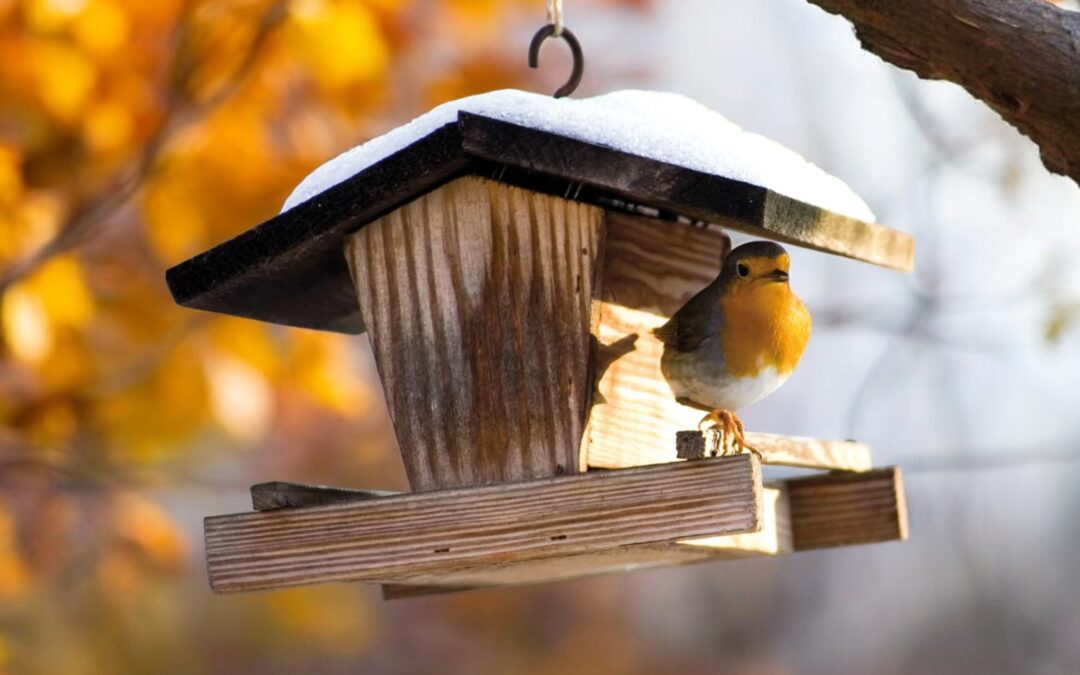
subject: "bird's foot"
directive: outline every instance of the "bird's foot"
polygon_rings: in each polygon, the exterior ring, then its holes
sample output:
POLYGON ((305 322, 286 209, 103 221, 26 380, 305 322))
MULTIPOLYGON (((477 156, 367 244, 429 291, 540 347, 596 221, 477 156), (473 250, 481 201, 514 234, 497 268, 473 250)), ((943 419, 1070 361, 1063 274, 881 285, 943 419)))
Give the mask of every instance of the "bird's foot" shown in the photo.
POLYGON ((710 411, 699 423, 699 431, 704 425, 708 424, 720 431, 721 439, 721 456, 727 455, 729 448, 733 450, 733 454, 741 454, 746 451, 754 453, 758 458, 763 459, 760 451, 746 442, 745 435, 745 427, 743 423, 733 411, 721 409, 710 411))

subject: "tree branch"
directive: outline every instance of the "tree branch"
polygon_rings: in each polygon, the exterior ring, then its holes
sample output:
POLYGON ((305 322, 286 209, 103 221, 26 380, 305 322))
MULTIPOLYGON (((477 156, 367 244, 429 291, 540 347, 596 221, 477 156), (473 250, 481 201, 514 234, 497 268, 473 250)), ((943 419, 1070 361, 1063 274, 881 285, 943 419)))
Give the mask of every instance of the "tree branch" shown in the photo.
POLYGON ((1042 160, 1049 170, 1069 176, 1080 185, 1080 13, 1064 10, 1041 0, 808 0, 831 13, 842 15, 853 23, 862 47, 899 67, 913 71, 922 78, 948 80, 958 84, 992 108, 1040 147, 1042 160))

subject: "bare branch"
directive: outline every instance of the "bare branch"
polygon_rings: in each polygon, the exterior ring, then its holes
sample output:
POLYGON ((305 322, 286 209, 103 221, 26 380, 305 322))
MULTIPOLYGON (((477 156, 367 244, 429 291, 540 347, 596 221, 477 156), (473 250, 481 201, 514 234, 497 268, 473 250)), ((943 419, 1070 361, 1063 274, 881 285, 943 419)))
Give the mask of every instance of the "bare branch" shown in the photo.
POLYGON ((852 22, 863 47, 887 61, 927 79, 948 80, 958 84, 991 107, 1040 147, 1042 159, 1048 170, 1069 176, 1080 185, 1080 15, 1045 2, 985 0, 808 0, 826 11, 844 16, 852 22))

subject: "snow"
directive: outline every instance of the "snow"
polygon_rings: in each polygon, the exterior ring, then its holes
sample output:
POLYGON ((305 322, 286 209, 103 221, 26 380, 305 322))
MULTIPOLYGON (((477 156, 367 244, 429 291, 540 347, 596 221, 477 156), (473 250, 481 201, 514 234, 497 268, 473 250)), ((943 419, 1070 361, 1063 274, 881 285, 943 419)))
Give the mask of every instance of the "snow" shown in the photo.
POLYGON ((299 184, 283 205, 284 212, 424 137, 440 127, 456 121, 461 110, 603 146, 712 174, 763 186, 790 197, 844 215, 871 222, 876 219, 867 205, 851 188, 781 144, 743 129, 692 99, 673 93, 631 90, 619 91, 587 99, 558 98, 515 90, 499 90, 444 103, 407 124, 345 152, 316 169, 299 184))

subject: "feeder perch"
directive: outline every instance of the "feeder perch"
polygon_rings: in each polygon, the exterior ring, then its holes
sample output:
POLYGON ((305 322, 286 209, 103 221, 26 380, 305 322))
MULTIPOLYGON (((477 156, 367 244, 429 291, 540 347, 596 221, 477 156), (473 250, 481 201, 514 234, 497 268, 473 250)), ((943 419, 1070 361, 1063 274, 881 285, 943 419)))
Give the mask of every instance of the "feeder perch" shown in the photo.
MULTIPOLYGON (((254 513, 209 517, 205 525, 209 580, 216 591, 245 591, 330 581, 382 583, 387 597, 564 579, 588 574, 905 539, 906 515, 899 469, 872 467, 869 448, 859 443, 747 434, 761 455, 715 456, 716 437, 694 430, 701 413, 676 402, 659 370, 660 343, 649 333, 718 273, 730 229, 902 270, 912 266, 912 239, 902 233, 790 197, 764 186, 706 171, 663 153, 630 152, 609 136, 598 139, 558 124, 523 125, 478 105, 444 110, 438 124, 411 125, 407 144, 400 129, 379 140, 390 150, 291 205, 282 214, 168 271, 168 281, 176 301, 185 306, 294 326, 351 333, 368 332, 412 493, 400 494, 275 482, 252 486, 254 513), (781 481, 763 481, 761 462, 829 471, 781 481)), ((538 114, 562 115, 581 101, 559 101, 517 93, 538 114)))

